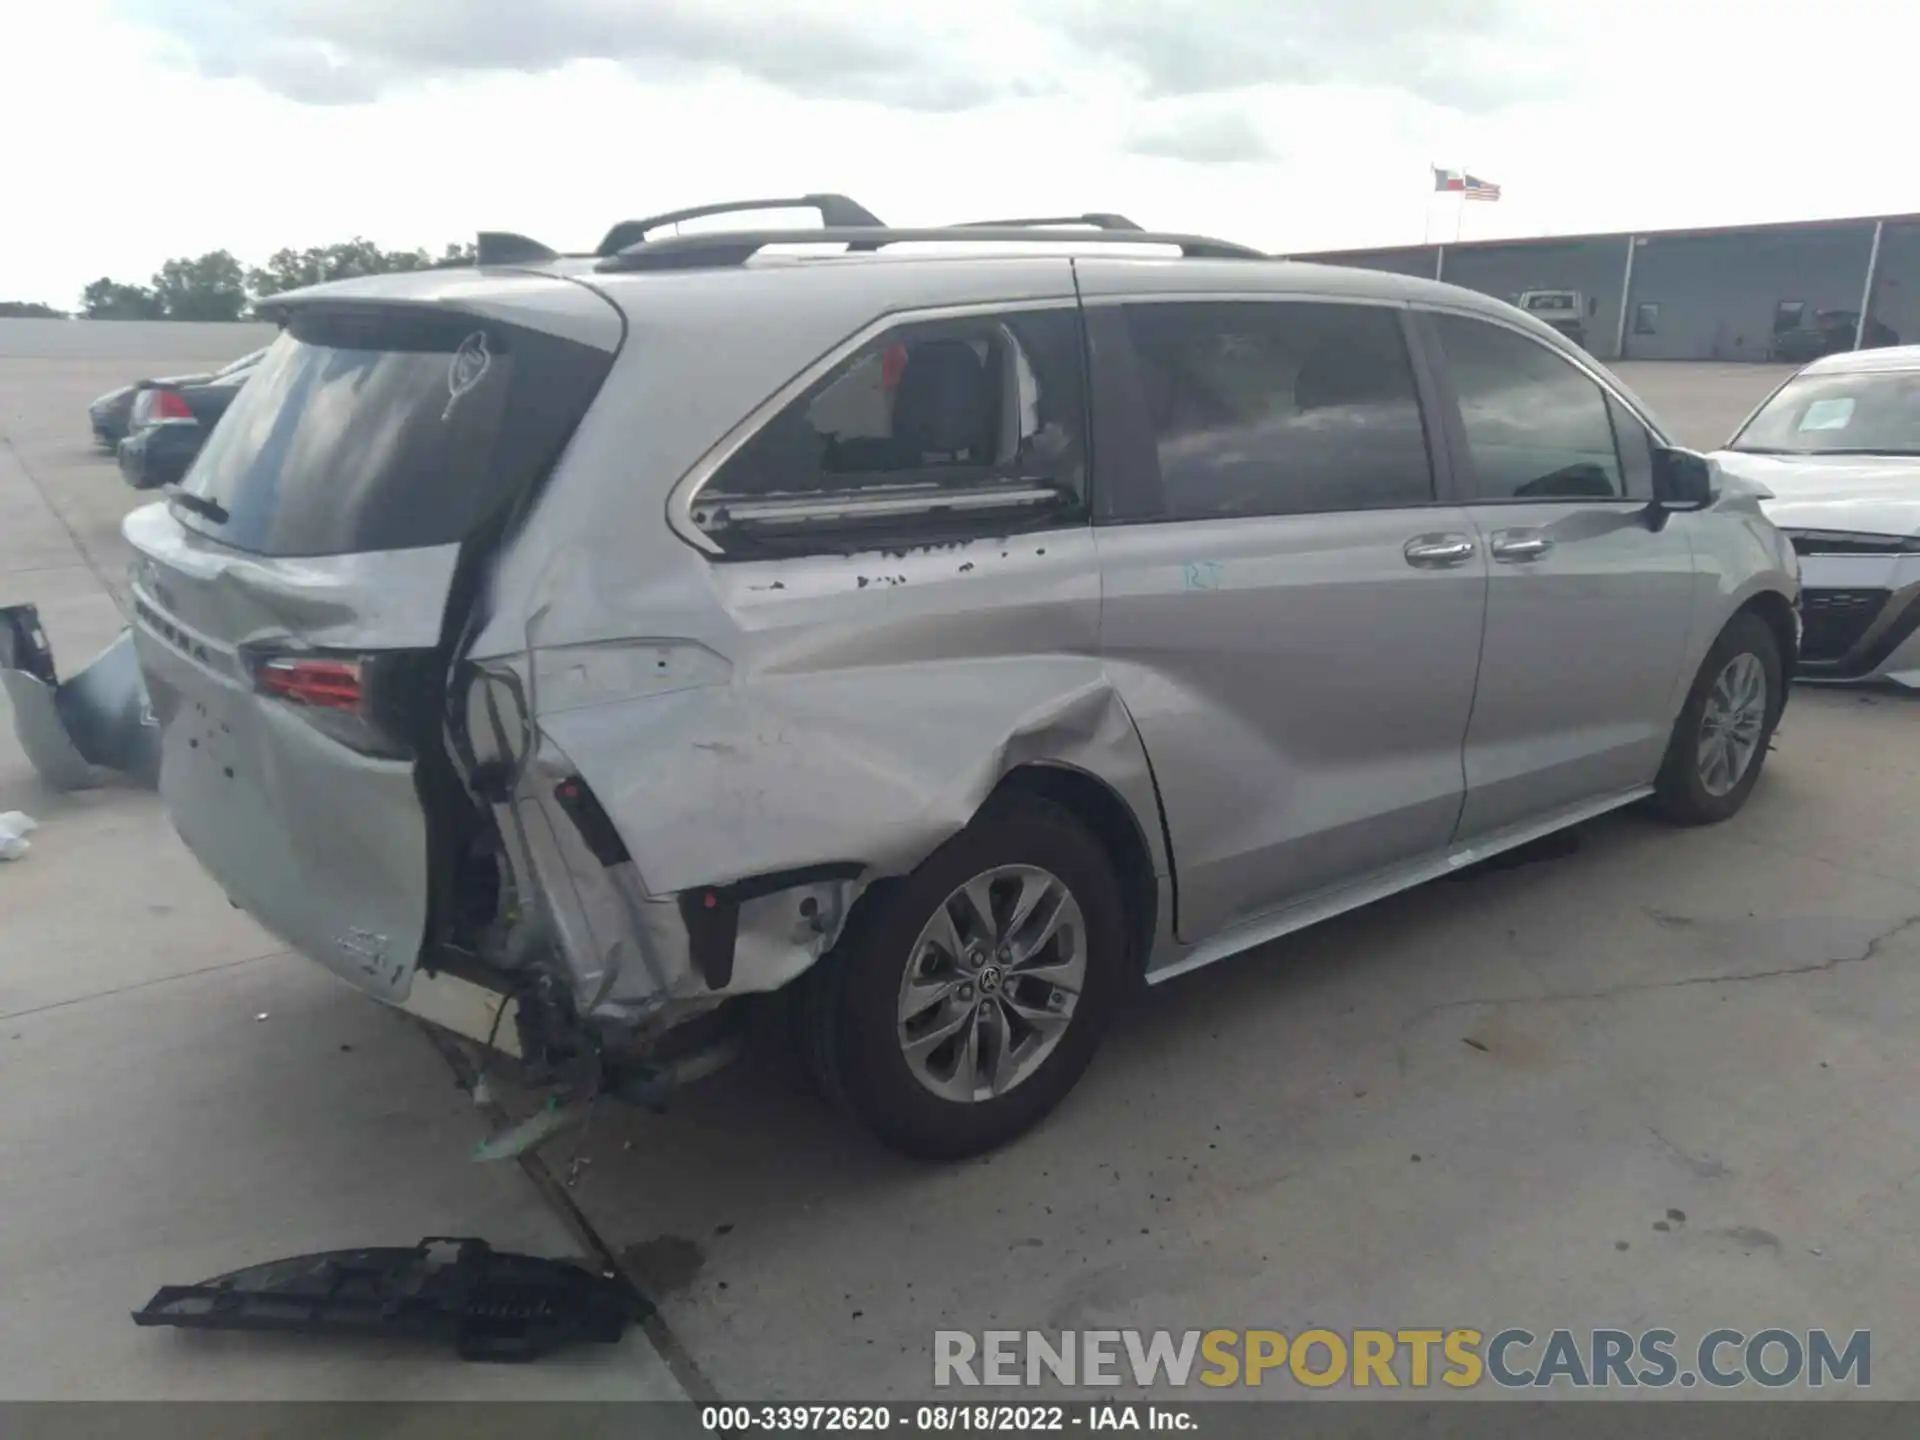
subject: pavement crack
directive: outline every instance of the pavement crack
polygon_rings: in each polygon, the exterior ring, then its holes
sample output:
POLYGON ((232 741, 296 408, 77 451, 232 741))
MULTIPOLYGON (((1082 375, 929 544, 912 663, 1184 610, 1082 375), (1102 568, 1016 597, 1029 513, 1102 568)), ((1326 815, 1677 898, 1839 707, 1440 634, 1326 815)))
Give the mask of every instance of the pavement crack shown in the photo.
POLYGON ((289 955, 290 951, 283 948, 264 953, 135 982, 105 990, 6 1013, 0 1013, 0 1022, 10 1021, 191 978, 233 969, 267 960, 289 955))
POLYGON ((1420 1010, 1403 1023, 1402 1030, 1410 1029, 1432 1015, 1454 1010, 1492 1006, 1543 1005, 1610 1000, 1632 994, 1698 987, 1742 984, 1838 971, 1841 967, 1867 963, 1877 958, 1883 949, 1904 934, 1920 926, 1920 913, 1900 920, 1871 939, 1861 951, 1790 966, 1725 974, 1691 976, 1675 979, 1631 982, 1592 991, 1574 992, 1551 992, 1535 995, 1469 997, 1437 1003, 1420 1010))
MULTIPOLYGON (((653 1300, 640 1287, 619 1252, 610 1245, 560 1179, 554 1175, 536 1149, 518 1154, 515 1164, 583 1250, 606 1275, 620 1277, 644 1303, 637 1327, 689 1399, 710 1404, 722 1398, 653 1300)), ((482 1070, 472 1054, 449 1034, 416 1019, 418 1029, 448 1065, 460 1087, 472 1097, 482 1070)), ((496 1100, 474 1100, 491 1127, 499 1129, 507 1123, 506 1113, 496 1100)))
POLYGON ((49 514, 64 533, 82 565, 91 572, 105 594, 124 615, 124 605, 117 590, 68 518, 54 502, 51 493, 28 464, 9 434, 0 433, 0 441, 49 514))

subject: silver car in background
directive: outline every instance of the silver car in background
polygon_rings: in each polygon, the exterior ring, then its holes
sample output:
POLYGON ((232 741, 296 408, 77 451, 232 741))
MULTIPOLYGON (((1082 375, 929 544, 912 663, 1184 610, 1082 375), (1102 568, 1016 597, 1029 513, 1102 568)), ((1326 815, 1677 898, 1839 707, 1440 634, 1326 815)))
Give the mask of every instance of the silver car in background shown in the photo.
POLYGON ((1801 558, 1803 622, 1802 677, 1810 680, 1885 681, 1920 690, 1920 345, 1836 354, 1811 363, 1786 382, 1757 409, 1715 459, 1725 470, 1762 485, 1772 496, 1762 507, 1787 534, 1801 558))
POLYGON ((284 330, 174 496, 129 516, 138 651, 164 733, 161 790, 178 831, 238 905, 362 990, 513 1054, 565 1096, 640 1089, 711 1058, 757 999, 787 1001, 823 1089, 899 1150, 948 1157, 996 1145, 1039 1119, 1076 1083, 1123 995, 1639 799, 1688 824, 1733 815, 1757 781, 1797 658, 1795 556, 1750 494, 1672 443, 1638 400, 1548 326, 1476 293, 1384 273, 1277 262, 1221 240, 1144 233, 1115 218, 891 231, 835 197, 811 197, 824 228, 650 237, 676 216, 620 225, 593 255, 561 256, 519 236, 482 236, 480 267, 350 280, 274 298, 284 330))

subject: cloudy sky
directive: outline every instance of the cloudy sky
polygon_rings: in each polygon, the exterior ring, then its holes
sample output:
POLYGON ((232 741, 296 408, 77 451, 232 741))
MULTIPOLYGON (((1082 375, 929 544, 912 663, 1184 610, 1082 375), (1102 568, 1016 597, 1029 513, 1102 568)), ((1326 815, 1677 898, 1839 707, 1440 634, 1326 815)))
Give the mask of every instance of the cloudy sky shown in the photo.
POLYGON ((589 247, 615 218, 733 196, 841 190, 897 224, 1010 214, 1115 209, 1155 227, 1208 231, 1280 251, 1420 241, 1424 227, 1470 238, 1920 209, 1920 172, 1902 158, 1911 120, 1901 69, 1920 22, 1901 0, 1834 0, 1783 7, 1710 0, 726 0, 61 0, 11 6, 0 51, 0 134, 6 137, 0 297, 71 305, 93 277, 145 279, 166 257, 224 247, 255 263, 276 248, 365 235, 389 246, 437 246, 482 228, 519 229, 561 247, 589 247), (1429 163, 1463 167, 1504 187, 1503 201, 1457 209, 1432 195, 1429 163))

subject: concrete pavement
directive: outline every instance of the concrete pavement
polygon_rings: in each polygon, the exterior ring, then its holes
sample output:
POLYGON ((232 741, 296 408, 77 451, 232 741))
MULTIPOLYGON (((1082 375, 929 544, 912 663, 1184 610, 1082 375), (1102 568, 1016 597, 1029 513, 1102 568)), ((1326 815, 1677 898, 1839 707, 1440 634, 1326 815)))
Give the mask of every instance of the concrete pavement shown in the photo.
MULTIPOLYGON (((291 955, 230 906, 178 843, 153 795, 117 788, 61 796, 45 791, 0 721, 0 811, 23 809, 42 822, 30 856, 0 868, 0 1341, 0 1399, 634 1399, 679 1397, 681 1386, 640 1331, 615 1348, 573 1351, 531 1367, 465 1366, 444 1350, 136 1329, 127 1316, 158 1289, 287 1255, 349 1246, 410 1244, 427 1234, 483 1236, 497 1247, 577 1256, 576 1238, 517 1167, 474 1165, 466 1153, 485 1127, 438 1052, 417 1029, 291 955)), ((135 498, 87 443, 83 403, 127 374, 127 364, 0 360, 0 603, 37 602, 62 669, 71 672, 116 635, 123 621, 115 597, 126 562, 116 524, 135 498)), ((178 354, 134 363, 133 374, 183 369, 178 354)))
POLYGON ((1679 443, 1707 452, 1725 444, 1751 412, 1770 392, 1794 373, 1795 366, 1701 362, 1624 361, 1608 367, 1654 407, 1679 443))

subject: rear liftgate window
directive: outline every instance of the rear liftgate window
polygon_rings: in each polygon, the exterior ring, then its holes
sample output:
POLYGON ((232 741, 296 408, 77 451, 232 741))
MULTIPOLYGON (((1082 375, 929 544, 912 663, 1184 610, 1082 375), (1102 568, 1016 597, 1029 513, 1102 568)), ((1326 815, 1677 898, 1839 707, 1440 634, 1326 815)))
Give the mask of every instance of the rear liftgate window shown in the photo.
POLYGON ((268 556, 319 556, 436 546, 464 540, 535 484, 583 417, 613 360, 607 352, 552 336, 461 313, 390 310, 296 314, 211 435, 183 488, 199 500, 179 508, 182 521, 230 546, 268 556))
POLYGON ((1077 523, 1086 516, 1086 457, 1081 336, 1076 312, 1062 308, 905 325, 888 332, 832 370, 747 443, 698 494, 692 521, 730 556, 918 542, 1077 523))

